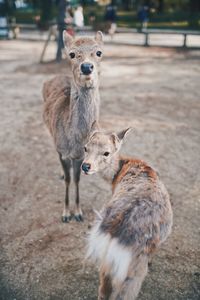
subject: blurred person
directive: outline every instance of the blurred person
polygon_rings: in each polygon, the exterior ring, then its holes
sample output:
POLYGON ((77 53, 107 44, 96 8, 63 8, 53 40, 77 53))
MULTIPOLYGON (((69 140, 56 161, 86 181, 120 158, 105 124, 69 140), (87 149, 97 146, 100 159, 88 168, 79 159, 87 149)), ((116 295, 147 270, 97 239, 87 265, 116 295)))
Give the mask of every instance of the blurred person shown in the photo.
POLYGON ((72 36, 76 35, 75 34, 73 26, 74 24, 74 14, 72 8, 69 6, 66 11, 65 17, 65 21, 67 29, 66 29, 68 33, 72 36))
POLYGON ((82 6, 78 6, 75 10, 74 15, 74 22, 75 26, 79 27, 80 28, 84 26, 84 21, 83 10, 82 6))
POLYGON ((113 39, 114 35, 116 31, 117 26, 116 23, 117 16, 116 15, 116 8, 113 4, 112 1, 110 4, 106 6, 105 16, 106 26, 106 31, 108 32, 112 39, 113 39))
POLYGON ((7 38, 9 37, 9 18, 12 14, 14 9, 15 9, 15 5, 13 1, 4 0, 0 0, 0 37, 7 38))
POLYGON ((1 26, 0 31, 0 37, 8 38, 9 32, 7 27, 8 27, 7 15, 8 11, 8 5, 6 1, 4 0, 0 0, 0 28, 1 26))
POLYGON ((146 30, 147 28, 149 17, 148 19, 149 15, 149 7, 146 5, 142 6, 141 6, 138 11, 138 18, 141 23, 141 30, 146 30))

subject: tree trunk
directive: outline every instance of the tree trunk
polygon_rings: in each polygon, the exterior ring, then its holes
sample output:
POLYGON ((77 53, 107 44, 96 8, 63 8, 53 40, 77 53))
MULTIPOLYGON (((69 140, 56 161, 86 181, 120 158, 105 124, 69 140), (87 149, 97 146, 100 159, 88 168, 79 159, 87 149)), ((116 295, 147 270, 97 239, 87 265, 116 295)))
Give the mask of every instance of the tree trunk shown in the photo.
POLYGON ((163 13, 164 11, 164 0, 159 0, 158 3, 158 11, 159 13, 163 13))
POLYGON ((128 11, 129 9, 130 11, 131 5, 131 0, 122 0, 122 4, 124 9, 128 11))
POLYGON ((189 4, 190 2, 190 12, 192 13, 199 12, 200 10, 200 1, 198 0, 190 0, 189 4))
POLYGON ((189 23, 191 28, 196 29, 199 27, 198 22, 198 16, 197 14, 200 10, 200 1, 198 0, 190 0, 189 5, 190 3, 190 19, 189 23))
POLYGON ((51 19, 52 5, 52 0, 45 0, 41 1, 41 23, 43 28, 46 29, 48 28, 48 24, 51 19))

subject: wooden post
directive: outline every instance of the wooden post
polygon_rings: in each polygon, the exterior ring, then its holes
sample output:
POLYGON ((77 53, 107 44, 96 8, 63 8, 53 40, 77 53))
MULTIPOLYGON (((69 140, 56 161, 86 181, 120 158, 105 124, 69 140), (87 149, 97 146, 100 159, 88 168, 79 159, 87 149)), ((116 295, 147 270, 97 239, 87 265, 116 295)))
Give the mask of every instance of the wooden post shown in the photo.
POLYGON ((184 36, 183 47, 186 48, 187 46, 187 34, 185 32, 184 36))
POLYGON ((40 59, 40 63, 44 62, 43 61, 44 56, 49 42, 51 38, 51 36, 53 32, 53 27, 52 25, 49 29, 49 31, 47 39, 44 45, 44 46, 40 59))
POLYGON ((147 46, 145 47, 149 46, 149 38, 148 40, 149 36, 147 32, 144 32, 145 36, 145 39, 144 46, 147 46))

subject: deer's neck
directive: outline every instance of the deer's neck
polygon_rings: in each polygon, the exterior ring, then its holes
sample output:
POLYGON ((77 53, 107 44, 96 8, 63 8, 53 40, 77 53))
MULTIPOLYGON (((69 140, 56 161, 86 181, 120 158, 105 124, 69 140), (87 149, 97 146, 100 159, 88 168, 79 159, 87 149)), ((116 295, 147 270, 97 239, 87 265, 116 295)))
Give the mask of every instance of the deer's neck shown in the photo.
POLYGON ((91 127, 92 123, 96 120, 98 120, 99 114, 99 104, 100 100, 99 93, 99 87, 93 88, 79 88, 73 84, 72 85, 71 89, 70 106, 70 116, 69 120, 72 126, 76 128, 81 132, 83 133, 91 129, 91 127))
POLYGON ((101 176, 107 181, 112 184, 113 181, 116 175, 119 171, 121 167, 121 162, 120 164, 121 159, 119 155, 117 154, 112 157, 112 160, 108 167, 106 168, 102 171, 101 172, 101 176))
POLYGON ((107 180, 108 182, 112 184, 112 191, 114 194, 115 188, 122 179, 124 176, 130 165, 130 159, 116 154, 113 158, 111 163, 107 169, 103 171, 103 178, 107 180))

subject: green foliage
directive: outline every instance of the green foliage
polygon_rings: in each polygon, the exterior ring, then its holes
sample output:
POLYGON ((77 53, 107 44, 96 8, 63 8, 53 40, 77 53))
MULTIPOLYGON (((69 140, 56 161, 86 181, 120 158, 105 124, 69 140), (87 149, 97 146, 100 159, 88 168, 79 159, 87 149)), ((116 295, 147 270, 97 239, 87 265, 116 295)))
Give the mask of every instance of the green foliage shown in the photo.
MULTIPOLYGON (((148 28, 177 29, 193 29, 200 30, 200 13, 192 14, 188 11, 184 12, 178 11, 170 12, 161 14, 155 13, 150 13, 148 28)), ((118 10, 117 13, 117 25, 121 27, 139 28, 142 26, 138 20, 137 13, 135 10, 130 11, 118 10)), ((88 17, 91 12, 92 11, 95 13, 97 26, 98 28, 98 23, 101 24, 104 22, 104 13, 105 7, 99 7, 91 9, 89 7, 84 9, 84 13, 86 24, 89 24, 89 19, 88 17)))
POLYGON ((15 11, 14 16, 16 18, 16 22, 18 23, 27 24, 34 24, 35 22, 35 16, 40 14, 40 11, 39 10, 35 10, 29 11, 17 10, 19 11, 15 11))
MULTIPOLYGON (((188 9, 180 10, 181 6, 183 8, 188 7, 189 0, 174 0, 176 1, 169 0, 165 0, 165 4, 166 12, 162 14, 155 11, 154 13, 150 12, 148 28, 185 29, 193 29, 200 30, 200 12, 196 12, 192 14, 188 9)), ((137 17, 137 13, 136 9, 125 11, 118 8, 117 15, 117 22, 118 26, 127 27, 140 28, 140 24, 137 17)), ((89 19, 91 12, 96 15, 96 19, 95 23, 97 28, 104 23, 104 19, 105 7, 96 5, 89 5, 84 7, 84 11, 85 23, 86 25, 90 24, 89 19)), ((25 11, 20 10, 15 12, 16 20, 19 23, 34 23, 35 15, 41 15, 41 6, 40 9, 29 10, 25 11)), ((57 10, 54 4, 51 11, 51 20, 56 18, 57 10)))

